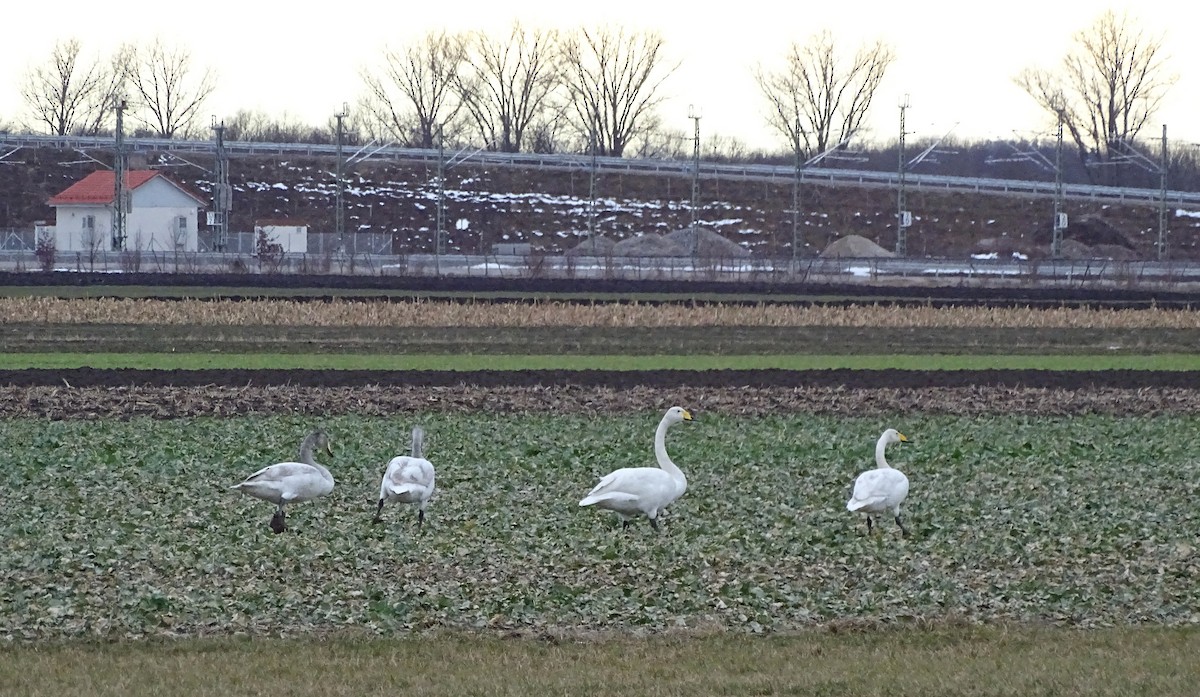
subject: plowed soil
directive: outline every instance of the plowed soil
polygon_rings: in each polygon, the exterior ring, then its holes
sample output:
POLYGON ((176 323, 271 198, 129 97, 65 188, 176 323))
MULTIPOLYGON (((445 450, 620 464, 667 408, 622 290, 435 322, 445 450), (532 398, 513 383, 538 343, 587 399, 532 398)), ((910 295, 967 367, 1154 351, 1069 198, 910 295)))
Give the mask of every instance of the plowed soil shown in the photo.
POLYGON ((1129 415, 1200 412, 1200 374, 1188 372, 1124 371, 1083 372, 1013 371, 658 371, 390 372, 281 370, 174 371, 77 369, 0 371, 0 417, 43 417, 52 419, 222 417, 259 413, 293 414, 317 417, 345 414, 379 415, 439 411, 609 413, 687 405, 697 413, 760 414, 787 412, 855 415, 923 412, 928 413, 1065 415, 1095 413, 1129 415))

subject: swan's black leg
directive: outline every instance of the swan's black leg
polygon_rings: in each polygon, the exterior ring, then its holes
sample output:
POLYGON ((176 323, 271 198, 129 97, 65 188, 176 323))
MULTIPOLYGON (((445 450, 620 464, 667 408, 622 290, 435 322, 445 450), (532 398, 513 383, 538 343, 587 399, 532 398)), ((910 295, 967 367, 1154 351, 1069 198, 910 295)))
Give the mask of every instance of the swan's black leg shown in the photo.
POLYGON ((899 515, 895 516, 895 520, 901 531, 903 537, 908 537, 909 533, 903 524, 899 515))
POLYGON ((624 519, 622 522, 622 529, 626 531, 629 527, 631 523, 628 519, 624 519))
POLYGON ((658 522, 656 518, 651 518, 650 523, 652 527, 656 532, 661 530, 660 529, 658 522))
POLYGON ((374 518, 372 522, 376 524, 383 522, 381 516, 384 505, 384 499, 379 499, 377 511, 374 518))
POLYGON ((868 514, 866 517, 867 527, 869 536, 873 530, 873 525, 871 516, 868 514))
POLYGON ((270 527, 275 534, 279 534, 285 532, 287 529, 285 518, 285 513, 283 507, 279 505, 270 522, 270 527))
POLYGON ((419 508, 418 515, 418 527, 421 528, 423 524, 425 517, 425 511, 419 508))

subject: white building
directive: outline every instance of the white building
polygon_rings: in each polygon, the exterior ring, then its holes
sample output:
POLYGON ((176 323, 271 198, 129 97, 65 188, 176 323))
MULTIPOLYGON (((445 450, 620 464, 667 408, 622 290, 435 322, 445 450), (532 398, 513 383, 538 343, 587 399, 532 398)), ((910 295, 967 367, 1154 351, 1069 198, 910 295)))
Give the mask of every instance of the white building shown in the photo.
MULTIPOLYGON (((125 249, 156 252, 198 251, 198 210, 206 205, 206 200, 155 170, 131 170, 126 172, 125 187, 127 192, 125 249)), ((120 246, 113 234, 115 211, 115 175, 113 171, 96 171, 49 199, 48 204, 56 209, 55 241, 58 252, 118 250, 120 246)))
POLYGON ((306 254, 308 250, 308 225, 301 221, 286 219, 261 219, 255 222, 256 246, 258 236, 262 235, 269 244, 278 245, 283 253, 290 254, 306 254))

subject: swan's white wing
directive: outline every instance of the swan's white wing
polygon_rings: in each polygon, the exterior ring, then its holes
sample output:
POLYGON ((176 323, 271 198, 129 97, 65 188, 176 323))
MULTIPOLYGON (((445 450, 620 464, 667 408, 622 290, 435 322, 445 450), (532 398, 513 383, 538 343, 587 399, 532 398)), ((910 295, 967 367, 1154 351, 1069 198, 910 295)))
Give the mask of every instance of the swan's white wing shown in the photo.
POLYGON ((421 458, 412 458, 401 474, 403 480, 417 484, 426 488, 432 488, 434 483, 435 475, 434 469, 432 465, 428 460, 421 458))
POLYGON ((415 484, 425 487, 433 486, 434 478, 434 469, 430 462, 422 458, 414 458, 407 456, 402 456, 391 459, 384 479, 393 485, 408 484, 415 484))
POLYGON ((390 461, 381 485, 380 498, 397 498, 403 501, 412 502, 421 499, 427 499, 432 495, 435 477, 433 466, 430 462, 422 458, 414 458, 407 456, 399 456, 390 461))
POLYGON ((278 482, 297 477, 320 476, 319 469, 307 464, 298 462, 284 462, 265 467, 250 475, 238 485, 257 483, 278 482))
POLYGON ((600 481, 578 505, 585 506, 604 501, 626 501, 639 500, 653 505, 648 507, 658 508, 674 500, 674 482, 668 473, 658 468, 640 467, 619 469, 603 477, 600 481))
POLYGON ((301 462, 285 462, 262 468, 231 488, 245 494, 279 504, 308 500, 326 495, 333 489, 333 482, 316 467, 301 462))
POLYGON ((584 499, 580 501, 580 506, 584 506, 602 503, 607 503, 615 505, 631 504, 635 504, 639 501, 639 497, 635 494, 619 491, 610 491, 597 494, 590 494, 584 499))
POLYGON ((383 476, 381 482, 379 498, 383 499, 387 497, 391 485, 399 468, 398 458, 393 458, 387 465, 383 476))
MULTIPOLYGON (((602 477, 585 498, 590 498, 604 492, 610 488, 613 484, 620 477, 623 470, 617 470, 602 477)), ((581 502, 581 505, 586 505, 581 502)))
POLYGON ((851 500, 847 504, 848 510, 855 511, 899 504, 907 494, 908 484, 907 477, 896 469, 869 469, 860 474, 856 480, 851 500))

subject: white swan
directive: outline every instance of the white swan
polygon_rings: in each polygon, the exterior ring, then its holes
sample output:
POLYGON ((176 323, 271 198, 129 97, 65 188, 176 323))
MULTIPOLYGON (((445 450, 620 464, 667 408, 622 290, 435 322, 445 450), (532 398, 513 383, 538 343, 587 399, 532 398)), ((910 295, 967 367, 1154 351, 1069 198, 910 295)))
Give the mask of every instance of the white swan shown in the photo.
POLYGON ((603 477, 595 487, 579 503, 580 507, 593 505, 617 512, 623 521, 623 527, 628 527, 631 519, 640 515, 646 516, 655 530, 659 529, 657 518, 667 506, 683 495, 687 487, 686 475, 668 458, 665 446, 666 431, 673 425, 682 421, 692 421, 692 415, 684 408, 676 406, 668 410, 657 427, 654 440, 654 448, 659 467, 639 467, 618 469, 603 477))
POLYGON ((334 480, 328 469, 315 461, 314 453, 318 448, 333 456, 330 439, 323 430, 312 431, 300 445, 298 462, 282 462, 262 468, 231 488, 245 494, 274 503, 278 506, 270 522, 271 529, 277 534, 286 531, 285 505, 314 499, 330 494, 334 487, 334 480))
POLYGON ((435 489, 435 473, 433 465, 423 457, 423 444, 424 430, 419 426, 413 427, 410 455, 395 457, 389 462, 381 483, 378 507, 373 523, 382 523, 381 515, 385 502, 393 502, 417 504, 418 509, 418 527, 423 524, 427 504, 435 489))
POLYGON ((889 444, 908 442, 908 438, 896 430, 890 428, 883 432, 876 445, 875 458, 877 468, 863 472, 856 479, 852 497, 847 504, 847 511, 866 513, 868 533, 872 530, 872 514, 892 513, 904 537, 909 534, 901 522, 900 507, 907 495, 909 488, 908 478, 901 472, 891 467, 885 459, 885 450, 889 444))

